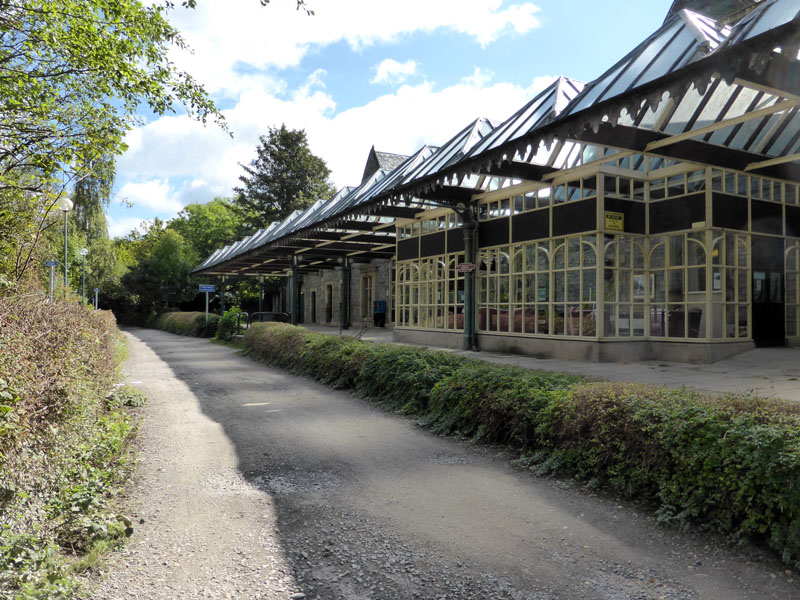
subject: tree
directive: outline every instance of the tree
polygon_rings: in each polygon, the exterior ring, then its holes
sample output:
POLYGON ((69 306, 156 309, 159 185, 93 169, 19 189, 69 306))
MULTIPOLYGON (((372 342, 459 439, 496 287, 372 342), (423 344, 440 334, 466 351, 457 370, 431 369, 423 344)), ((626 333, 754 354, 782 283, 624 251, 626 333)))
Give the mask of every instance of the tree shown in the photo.
POLYGON ((332 196, 335 191, 329 179, 330 172, 324 160, 310 152, 305 130, 288 130, 284 124, 279 128, 270 128, 266 136, 260 136, 256 157, 248 166, 242 165, 246 174, 239 177, 243 185, 234 189, 236 195, 234 205, 244 224, 245 232, 251 233, 273 221, 285 219, 294 210, 308 207, 316 200, 332 196))
POLYGON ((139 250, 149 250, 146 257, 142 256, 122 278, 126 296, 123 301, 127 309, 145 315, 151 311, 157 311, 192 299, 198 294, 190 279, 190 273, 198 261, 197 255, 178 232, 168 229, 159 229, 161 224, 157 224, 146 234, 132 244, 140 246, 139 250))
POLYGON ((224 198, 216 198, 210 202, 203 204, 199 203, 186 205, 176 218, 169 221, 168 228, 178 232, 193 248, 201 260, 211 255, 214 251, 235 240, 241 228, 241 219, 229 200, 224 198))
POLYGON ((209 118, 223 125, 222 117, 203 88, 188 74, 177 69, 167 56, 171 48, 186 46, 179 33, 165 20, 166 5, 145 5, 138 0, 0 0, 0 223, 1 253, 0 271, 16 279, 22 277, 49 221, 52 207, 68 187, 90 172, 98 175, 94 165, 125 150, 124 134, 140 121, 137 113, 144 105, 158 115, 175 111, 176 104, 184 106, 189 114, 205 123, 209 118))
POLYGON ((71 215, 76 228, 85 233, 88 241, 103 238, 108 238, 107 222, 104 211, 104 207, 108 206, 115 178, 115 161, 112 156, 106 155, 89 161, 87 173, 75 183, 71 196, 74 206, 71 215))

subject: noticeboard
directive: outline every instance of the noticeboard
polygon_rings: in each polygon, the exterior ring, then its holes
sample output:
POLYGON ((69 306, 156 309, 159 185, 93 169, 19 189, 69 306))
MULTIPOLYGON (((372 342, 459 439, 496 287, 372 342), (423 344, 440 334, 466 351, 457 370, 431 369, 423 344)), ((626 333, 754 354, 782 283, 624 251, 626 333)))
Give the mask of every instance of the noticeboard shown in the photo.
POLYGON ((604 216, 605 226, 605 230, 608 231, 624 232, 624 214, 620 212, 609 211, 605 211, 604 216))

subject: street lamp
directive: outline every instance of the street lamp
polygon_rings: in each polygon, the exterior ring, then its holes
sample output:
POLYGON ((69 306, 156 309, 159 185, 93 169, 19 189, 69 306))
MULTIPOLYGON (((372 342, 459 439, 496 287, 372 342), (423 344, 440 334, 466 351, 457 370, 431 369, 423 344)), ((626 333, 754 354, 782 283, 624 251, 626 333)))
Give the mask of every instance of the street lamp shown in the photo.
POLYGON ((62 211, 64 215, 64 286, 66 291, 68 284, 68 227, 67 214, 73 207, 73 203, 68 197, 63 197, 57 201, 57 208, 62 211))
POLYGON ((82 248, 80 251, 81 256, 83 257, 82 264, 82 271, 81 294, 81 298, 82 304, 86 302, 85 292, 86 276, 86 257, 89 252, 87 248, 82 248))

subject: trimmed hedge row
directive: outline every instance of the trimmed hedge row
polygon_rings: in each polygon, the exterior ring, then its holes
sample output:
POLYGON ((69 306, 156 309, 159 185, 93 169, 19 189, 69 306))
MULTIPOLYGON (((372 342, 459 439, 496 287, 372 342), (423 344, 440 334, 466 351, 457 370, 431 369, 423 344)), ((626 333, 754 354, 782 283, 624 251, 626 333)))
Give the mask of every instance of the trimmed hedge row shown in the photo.
POLYGON ((339 388, 352 390, 388 408, 418 417, 420 423, 442 434, 454 434, 512 447, 523 456, 518 462, 542 474, 569 474, 593 486, 604 485, 627 497, 653 503, 660 521, 694 525, 765 543, 778 552, 785 562, 800 565, 800 405, 747 397, 707 398, 697 392, 623 383, 593 383, 574 376, 491 364, 440 351, 368 342, 313 332, 283 324, 254 324, 243 337, 248 355, 339 388))
POLYGON ((148 326, 180 335, 196 337, 214 337, 217 332, 217 327, 220 319, 219 315, 213 314, 208 314, 208 322, 206 322, 206 314, 203 312, 169 312, 158 315, 153 321, 148 323, 148 326))
POLYGON ((107 400, 124 347, 111 311, 96 311, 73 301, 59 299, 51 304, 36 286, 23 286, 0 295, 0 600, 46 598, 54 600, 71 597, 79 585, 76 576, 91 568, 98 556, 130 534, 130 521, 119 513, 113 498, 134 468, 128 454, 128 444, 136 428, 127 415, 107 400))

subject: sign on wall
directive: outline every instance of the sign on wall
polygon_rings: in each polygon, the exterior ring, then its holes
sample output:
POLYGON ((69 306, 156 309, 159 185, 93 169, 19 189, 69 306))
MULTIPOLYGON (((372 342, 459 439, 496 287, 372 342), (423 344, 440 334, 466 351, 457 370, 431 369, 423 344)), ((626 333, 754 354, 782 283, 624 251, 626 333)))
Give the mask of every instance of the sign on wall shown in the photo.
POLYGON ((619 212, 609 211, 605 211, 605 230, 610 231, 624 232, 624 214, 619 212))

